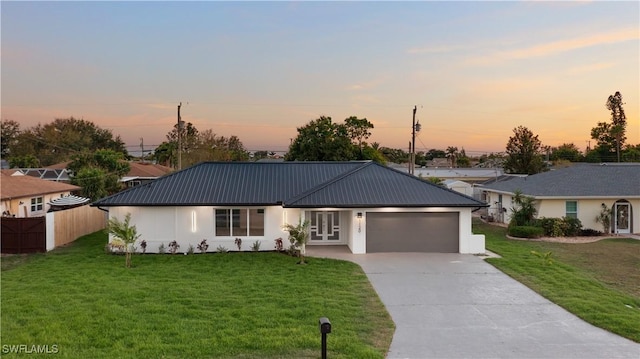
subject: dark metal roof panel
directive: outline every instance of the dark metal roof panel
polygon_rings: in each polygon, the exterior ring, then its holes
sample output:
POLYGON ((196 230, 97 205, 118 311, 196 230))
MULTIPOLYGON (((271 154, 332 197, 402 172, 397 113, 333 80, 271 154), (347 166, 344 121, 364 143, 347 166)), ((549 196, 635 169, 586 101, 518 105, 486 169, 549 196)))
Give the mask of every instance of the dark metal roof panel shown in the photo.
POLYGON ((459 193, 422 180, 414 176, 371 162, 344 175, 285 202, 285 207, 297 207, 301 208, 312 207, 466 207, 483 207, 484 203, 459 193))
POLYGON ((525 195, 541 197, 563 197, 632 196, 640 196, 640 164, 613 164, 607 165, 593 164, 577 164, 570 167, 558 169, 521 178, 512 179, 508 181, 488 184, 483 188, 507 192, 514 192, 519 189, 525 195))
POLYGON ((279 204, 287 199, 304 192, 355 168, 363 166, 366 162, 287 162, 279 163, 213 162, 204 162, 178 172, 173 173, 146 184, 131 188, 95 202, 93 206, 162 206, 185 205, 256 205, 279 204))

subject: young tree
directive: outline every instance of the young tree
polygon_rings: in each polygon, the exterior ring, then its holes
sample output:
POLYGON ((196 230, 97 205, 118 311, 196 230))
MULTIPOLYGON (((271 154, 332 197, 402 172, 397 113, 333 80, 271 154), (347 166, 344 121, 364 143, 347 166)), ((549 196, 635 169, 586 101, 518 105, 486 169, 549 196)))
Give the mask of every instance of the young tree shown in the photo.
POLYGON ((137 232, 136 225, 131 226, 130 223, 131 214, 127 213, 123 222, 119 221, 116 217, 109 219, 107 228, 109 233, 118 239, 124 242, 125 250, 125 266, 130 269, 131 266, 131 254, 133 251, 133 245, 140 236, 137 232))
POLYGON ((521 191, 516 191, 513 200, 514 205, 511 210, 512 214, 510 225, 521 226, 529 226, 534 224, 534 220, 537 213, 535 206, 535 198, 523 195, 521 191))
POLYGON ((504 164, 505 171, 509 173, 530 174, 535 174, 544 171, 544 164, 541 153, 542 147, 541 141, 527 128, 523 126, 519 126, 513 130, 514 135, 510 137, 506 147, 506 153, 507 157, 504 164))
POLYGON ((300 218, 298 225, 286 224, 283 229, 289 232, 289 240, 293 246, 299 248, 298 252, 300 260, 297 264, 305 264, 305 253, 306 245, 309 239, 310 235, 309 231, 310 223, 307 219, 303 222, 300 218))

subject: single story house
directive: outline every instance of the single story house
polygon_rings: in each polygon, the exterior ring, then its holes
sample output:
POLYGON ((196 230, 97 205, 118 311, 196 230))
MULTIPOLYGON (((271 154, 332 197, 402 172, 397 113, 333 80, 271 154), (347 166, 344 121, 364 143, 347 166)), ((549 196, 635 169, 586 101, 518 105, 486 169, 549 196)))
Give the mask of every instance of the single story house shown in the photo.
POLYGON ((127 187, 133 187, 150 182, 173 171, 171 168, 161 165, 148 162, 129 162, 130 168, 129 172, 119 180, 127 187))
POLYGON ((246 250, 258 240, 262 250, 273 250, 277 239, 281 238, 287 244, 288 234, 282 227, 286 224, 298 224, 300 220, 308 220, 310 224, 310 245, 347 245, 353 253, 390 252, 431 252, 484 253, 484 236, 473 234, 471 227, 472 211, 487 206, 483 202, 370 161, 346 162, 205 162, 168 175, 149 183, 134 187, 97 201, 92 205, 109 211, 109 217, 123 219, 127 213, 131 213, 131 223, 147 243, 147 252, 157 252, 159 247, 176 240, 182 252, 206 239, 211 252, 218 246, 235 249, 234 240, 240 238, 246 250))
POLYGON ((619 164, 578 164, 533 175, 487 184, 481 187, 486 195, 486 200, 489 205, 489 215, 499 222, 508 223, 511 218, 514 194, 518 191, 527 196, 535 198, 538 217, 572 217, 580 219, 583 227, 602 231, 602 225, 596 222, 596 218, 604 206, 611 209, 611 233, 640 233, 640 164, 628 163, 619 164))
POLYGON ((14 170, 0 170, 0 194, 2 215, 14 217, 35 217, 44 216, 49 209, 52 201, 70 196, 74 192, 82 189, 77 186, 65 183, 42 179, 26 175, 20 171, 14 170))

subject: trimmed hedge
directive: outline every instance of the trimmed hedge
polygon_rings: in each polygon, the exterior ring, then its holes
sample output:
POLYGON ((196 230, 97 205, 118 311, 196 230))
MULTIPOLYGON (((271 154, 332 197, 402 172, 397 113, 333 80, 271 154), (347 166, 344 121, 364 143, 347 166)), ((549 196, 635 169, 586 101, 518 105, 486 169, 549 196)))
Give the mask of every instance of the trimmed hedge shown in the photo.
POLYGON ((530 226, 510 226, 508 229, 508 233, 510 236, 522 238, 541 238, 544 234, 544 229, 540 227, 530 226))

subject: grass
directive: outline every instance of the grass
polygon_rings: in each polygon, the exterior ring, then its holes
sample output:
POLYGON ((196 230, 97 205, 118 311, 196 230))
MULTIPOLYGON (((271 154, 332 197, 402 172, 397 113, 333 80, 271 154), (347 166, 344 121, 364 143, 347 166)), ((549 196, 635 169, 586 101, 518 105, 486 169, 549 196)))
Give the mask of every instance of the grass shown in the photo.
POLYGON ((320 352, 319 317, 326 316, 332 321, 333 332, 328 336, 328 356, 332 358, 383 358, 388 350, 394 330, 393 322, 359 266, 345 261, 310 258, 308 265, 295 265, 297 259, 276 253, 241 253, 181 255, 135 255, 132 269, 124 269, 124 257, 104 254, 105 232, 97 232, 79 239, 71 245, 46 254, 2 258, 2 308, 1 329, 3 345, 58 345, 57 358, 319 358, 320 352))
POLYGON ((592 243, 578 244, 510 240, 506 238, 506 229, 476 221, 474 225, 474 233, 485 233, 487 249, 501 255, 503 258, 492 258, 486 260, 499 269, 565 309, 592 324, 640 343, 640 241, 629 239, 608 239, 592 243), (533 255, 532 251, 542 254, 551 252, 551 265, 539 256, 533 255))

